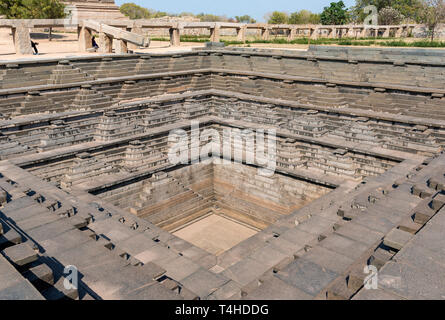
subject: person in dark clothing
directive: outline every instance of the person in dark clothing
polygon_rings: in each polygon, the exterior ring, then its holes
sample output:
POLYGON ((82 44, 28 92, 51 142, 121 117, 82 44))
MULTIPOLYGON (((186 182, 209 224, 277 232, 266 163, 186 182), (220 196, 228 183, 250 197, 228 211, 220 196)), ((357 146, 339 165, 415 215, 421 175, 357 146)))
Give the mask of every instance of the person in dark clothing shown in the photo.
POLYGON ((99 47, 95 40, 95 36, 93 36, 92 39, 92 47, 97 50, 99 47))
POLYGON ((35 52, 32 54, 37 55, 39 54, 37 47, 38 43, 34 42, 31 40, 31 45, 34 51, 35 52))

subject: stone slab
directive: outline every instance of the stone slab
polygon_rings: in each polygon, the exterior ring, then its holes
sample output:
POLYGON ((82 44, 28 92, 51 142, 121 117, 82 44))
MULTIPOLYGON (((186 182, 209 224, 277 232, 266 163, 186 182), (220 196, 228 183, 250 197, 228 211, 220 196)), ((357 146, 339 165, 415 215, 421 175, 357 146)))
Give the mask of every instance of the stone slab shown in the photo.
POLYGON ((407 264, 393 262, 389 262, 379 271, 379 288, 383 289, 406 299, 426 299, 441 300, 445 299, 445 294, 443 289, 445 286, 445 279, 442 275, 444 274, 444 268, 437 266, 436 272, 416 268, 407 264))
POLYGON ((346 269, 355 261, 348 257, 332 251, 320 246, 315 246, 301 257, 306 260, 310 261, 322 267, 333 271, 339 274, 341 274, 346 271, 346 269))
POLYGON ((231 279, 243 287, 247 285, 253 281, 260 278, 266 271, 270 269, 270 267, 264 265, 256 260, 249 258, 245 258, 234 265, 225 270, 222 274, 223 275, 231 279))
POLYGON ((383 241, 384 245, 385 245, 395 250, 400 250, 411 240, 413 236, 411 233, 397 229, 393 229, 385 236, 383 241))
POLYGON ((54 284, 54 280, 53 271, 49 266, 43 263, 39 265, 31 268, 23 274, 24 277, 29 280, 32 284, 38 288, 41 288, 48 285, 52 285, 54 284))
POLYGON ((365 253, 370 247, 366 245, 361 242, 353 240, 338 234, 333 233, 324 240, 319 245, 327 249, 348 257, 354 260, 357 259, 365 253))
POLYGON ((28 243, 22 243, 10 247, 5 249, 3 253, 8 259, 16 265, 19 266, 23 266, 32 262, 36 261, 38 256, 37 252, 34 250, 32 248, 28 243))
POLYGON ((0 300, 44 300, 43 296, 39 293, 35 287, 31 285, 31 283, 27 280, 24 279, 19 282, 6 288, 0 290, 0 300))
POLYGON ((308 294, 297 288, 284 282, 278 278, 274 276, 266 280, 260 285, 258 289, 247 295, 246 300, 309 300, 314 299, 312 295, 308 294))
POLYGON ((242 299, 241 298, 241 286, 234 281, 229 281, 217 290, 208 296, 209 301, 210 300, 226 300, 232 298, 242 299))
POLYGON ((315 297, 317 295, 334 280, 338 277, 338 274, 331 270, 322 267, 310 261, 308 261, 303 258, 299 258, 291 263, 281 271, 277 273, 277 277, 289 285, 291 285, 299 289, 307 294, 315 297))
POLYGON ((207 270, 201 268, 180 282, 185 287, 198 295, 202 299, 204 299, 231 280, 222 275, 213 273, 207 270))

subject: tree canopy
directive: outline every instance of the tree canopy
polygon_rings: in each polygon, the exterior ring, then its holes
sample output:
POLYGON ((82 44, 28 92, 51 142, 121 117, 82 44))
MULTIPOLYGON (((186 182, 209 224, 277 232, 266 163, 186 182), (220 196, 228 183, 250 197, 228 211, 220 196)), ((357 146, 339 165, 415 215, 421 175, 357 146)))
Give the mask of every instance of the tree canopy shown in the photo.
POLYGON ((65 5, 58 0, 0 0, 0 14, 5 15, 9 19, 49 19, 64 18, 66 15, 65 11, 64 13, 65 5))
POLYGON ((419 17, 420 21, 426 25, 432 41, 434 40, 435 32, 436 34, 437 25, 445 20, 445 0, 423 0, 421 8, 419 13, 419 17))
POLYGON ((120 6, 120 12, 131 19, 143 19, 158 18, 169 15, 165 12, 157 11, 145 8, 135 4, 136 3, 126 3, 120 6))
POLYGON ((268 21, 266 21, 270 24, 286 24, 288 21, 288 14, 285 12, 278 11, 274 11, 268 15, 268 21))
POLYGON ((256 23, 256 20, 251 17, 248 15, 245 15, 241 16, 235 16, 235 21, 239 23, 256 23))
POLYGON ((346 24, 348 21, 348 12, 343 1, 338 1, 340 2, 331 2, 329 7, 324 7, 324 9, 320 16, 320 20, 323 25, 339 25, 346 24))
POLYGON ((404 19, 408 19, 414 21, 418 19, 418 13, 421 7, 422 0, 356 0, 356 5, 351 8, 351 13, 355 21, 360 23, 364 21, 364 20, 367 15, 363 9, 368 6, 371 5, 375 6, 379 15, 381 14, 383 9, 386 9, 383 14, 389 14, 388 7, 397 10, 404 19))
POLYGON ((146 19, 150 18, 152 14, 151 13, 149 9, 140 6, 135 4, 136 3, 126 3, 120 6, 120 12, 131 19, 146 19))
POLYGON ((288 20, 289 25, 290 24, 316 24, 320 23, 320 14, 315 14, 308 10, 301 10, 291 14, 288 20))

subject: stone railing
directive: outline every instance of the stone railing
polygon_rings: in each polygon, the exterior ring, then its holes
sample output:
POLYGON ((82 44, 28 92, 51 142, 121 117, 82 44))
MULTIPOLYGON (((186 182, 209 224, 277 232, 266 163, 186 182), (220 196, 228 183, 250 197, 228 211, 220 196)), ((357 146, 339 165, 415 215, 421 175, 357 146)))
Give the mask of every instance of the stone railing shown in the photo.
POLYGON ((222 30, 235 30, 238 41, 245 42, 247 30, 256 30, 264 40, 268 40, 273 32, 282 31, 291 40, 304 36, 313 39, 317 39, 322 36, 330 38, 379 36, 386 37, 393 36, 397 38, 410 35, 417 25, 411 24, 387 26, 357 25, 323 25, 255 24, 229 23, 223 22, 165 22, 146 20, 105 20, 99 21, 85 20, 78 22, 67 19, 22 20, 7 19, 0 19, 0 28, 11 28, 17 53, 26 54, 32 54, 29 32, 29 28, 57 27, 70 28, 77 27, 79 35, 79 47, 80 51, 88 50, 91 46, 92 31, 99 33, 100 37, 102 52, 111 52, 110 40, 114 39, 118 40, 119 53, 127 53, 127 42, 135 46, 148 46, 145 30, 150 29, 163 29, 169 31, 171 46, 180 46, 180 35, 191 29, 206 29, 210 31, 210 41, 219 43, 222 30))

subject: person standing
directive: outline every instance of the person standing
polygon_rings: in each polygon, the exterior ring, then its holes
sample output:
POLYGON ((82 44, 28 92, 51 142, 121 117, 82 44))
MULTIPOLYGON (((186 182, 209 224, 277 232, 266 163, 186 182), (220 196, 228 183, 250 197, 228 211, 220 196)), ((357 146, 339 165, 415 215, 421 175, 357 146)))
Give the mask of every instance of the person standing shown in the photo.
POLYGON ((31 45, 34 51, 35 52, 32 54, 37 55, 39 54, 37 46, 39 44, 31 40, 31 45))
POLYGON ((97 52, 97 50, 99 47, 95 40, 95 36, 93 36, 92 39, 92 46, 97 52))

